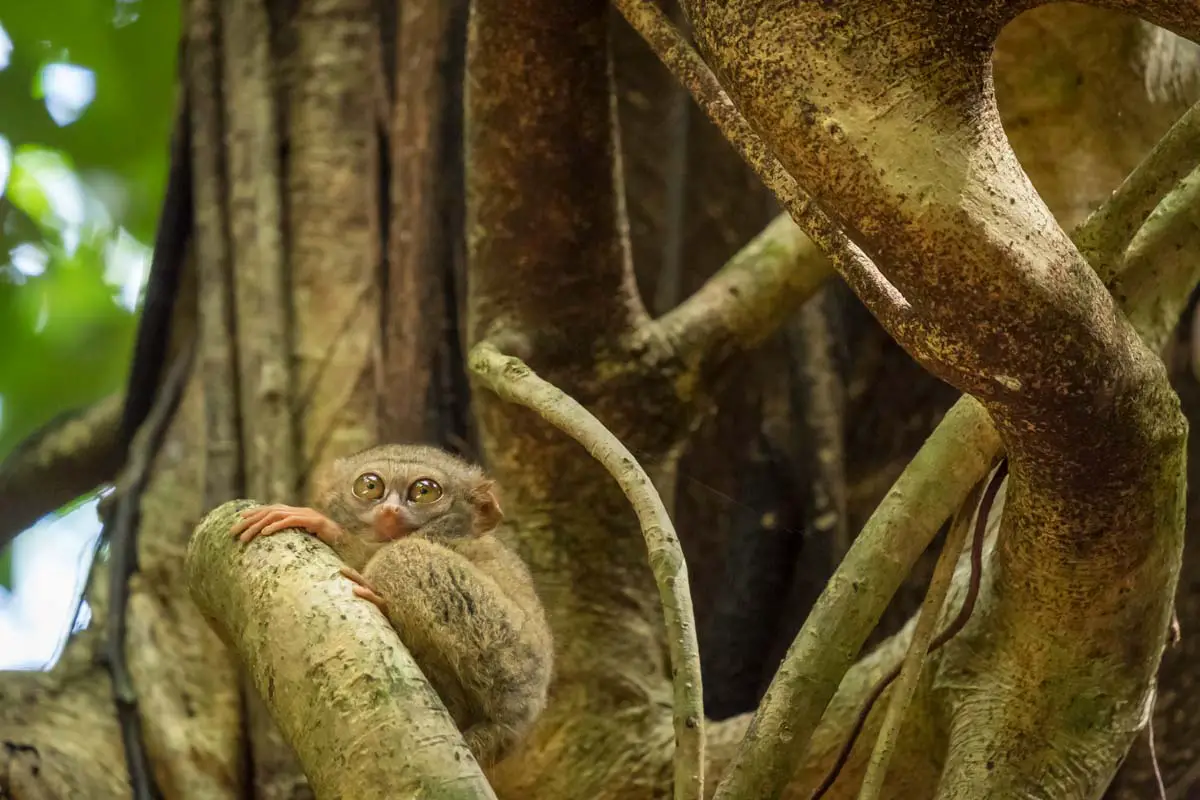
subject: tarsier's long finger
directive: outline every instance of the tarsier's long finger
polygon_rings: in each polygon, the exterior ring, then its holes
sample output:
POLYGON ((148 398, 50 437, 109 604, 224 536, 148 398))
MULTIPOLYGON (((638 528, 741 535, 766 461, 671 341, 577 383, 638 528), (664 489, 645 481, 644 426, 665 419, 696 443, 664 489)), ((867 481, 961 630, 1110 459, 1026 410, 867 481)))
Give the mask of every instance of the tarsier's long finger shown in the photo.
POLYGON ((363 575, 353 568, 346 565, 342 565, 339 570, 341 575, 347 578, 355 584, 369 588, 371 587, 363 575))
POLYGON ((259 534, 261 536, 272 535, 290 528, 296 528, 307 531, 307 524, 311 521, 307 515, 289 514, 281 517, 274 518, 274 521, 268 520, 269 524, 264 527, 259 534))
POLYGON ((241 543, 246 543, 262 534, 263 530, 286 513, 273 510, 270 514, 265 515, 253 523, 246 531, 241 534, 240 539, 241 543))
POLYGON ((231 535, 237 536, 255 522, 270 512, 270 508, 260 506, 240 512, 239 517, 235 522, 231 528, 231 535))
POLYGON ((230 530, 236 535, 268 516, 282 512, 292 511, 291 507, 274 504, 272 505, 258 506, 239 512, 239 518, 230 530))

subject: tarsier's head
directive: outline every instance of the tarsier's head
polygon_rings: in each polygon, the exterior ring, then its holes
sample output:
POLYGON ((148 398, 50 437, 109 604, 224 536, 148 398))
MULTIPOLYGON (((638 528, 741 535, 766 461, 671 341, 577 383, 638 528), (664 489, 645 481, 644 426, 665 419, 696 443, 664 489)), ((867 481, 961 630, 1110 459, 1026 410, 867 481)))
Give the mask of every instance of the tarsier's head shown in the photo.
POLYGON ((486 477, 480 468, 437 448, 418 445, 382 445, 337 460, 318 478, 326 513, 350 532, 369 536, 376 541, 389 541, 415 534, 432 538, 451 538, 484 534, 493 530, 503 517, 492 481, 486 477))

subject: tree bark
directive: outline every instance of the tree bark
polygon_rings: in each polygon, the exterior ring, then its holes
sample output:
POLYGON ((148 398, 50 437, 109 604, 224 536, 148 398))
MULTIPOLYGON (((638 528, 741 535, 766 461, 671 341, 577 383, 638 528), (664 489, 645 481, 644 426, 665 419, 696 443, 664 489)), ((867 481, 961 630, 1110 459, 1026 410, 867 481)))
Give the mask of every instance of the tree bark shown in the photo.
MULTIPOLYGON (((1065 228, 1091 210, 1192 97, 1195 51, 1103 11, 1043 9, 1016 20, 1001 38, 997 90, 1016 165, 983 89, 980 40, 946 40, 950 28, 879 5, 897 24, 825 64, 804 60, 826 13, 810 5, 786 19, 788 43, 762 59, 769 27, 732 27, 719 39, 712 9, 692 9, 699 36, 736 100, 790 170, 842 221, 939 338, 902 343, 940 376, 980 395, 999 422, 1014 468, 1010 506, 975 623, 933 664, 918 688, 885 795, 929 796, 948 757, 944 791, 960 782, 1001 790, 1031 776, 1069 796, 1101 787, 1129 745, 1165 626, 1180 534, 1178 418, 1161 372, 1025 181, 1022 166, 1065 228), (1045 41, 1070 24, 1091 41, 1119 40, 1135 66, 1110 74, 1124 85, 1073 103, 1060 83, 1031 90, 1018 68, 1058 54, 1045 41), (1006 741, 1039 742, 1061 717, 1063 697, 1092 689, 1127 702, 1119 711, 1100 700, 1070 710, 1081 725, 1119 716, 1123 731, 1096 723, 1096 740, 1048 749, 1080 768, 1066 786, 1054 758, 1024 763, 1006 741), (877 76, 900 76, 925 89, 865 128, 859 110, 830 97, 807 97, 815 71, 852 98, 875 97, 877 76), (897 46, 938 41, 952 61, 889 61, 897 46), (1029 713, 997 728, 969 716, 985 706, 1029 713), (1042 695, 1026 685, 1051 671, 1081 681, 1042 695), (945 172, 899 147, 944 144, 945 172), (967 205, 927 184, 940 174, 974 203, 967 205), (939 213, 919 213, 899 194, 916 188, 939 213), (1005 286, 1005 308, 989 307, 983 285, 1005 286), (797 119, 778 112, 782 99, 820 113, 797 119), (963 168, 969 158, 985 159, 988 183, 963 168), (1057 117, 1042 104, 1049 95, 1074 112, 1057 117), (782 83, 759 81, 781 65, 792 70, 782 83), (1082 662, 1080 627, 1097 632, 1082 662), (1136 104, 1115 116, 1112 98, 1136 104), (1072 479, 1082 463, 1094 485, 1072 479)), ((210 165, 198 187, 198 237, 225 236, 238 312, 235 328, 206 310, 209 347, 235 342, 235 379, 216 385, 194 375, 145 497, 140 573, 134 581, 127 647, 156 776, 167 797, 302 796, 306 788, 274 734, 258 729, 250 752, 238 668, 179 588, 184 546, 200 515, 232 493, 302 493, 312 463, 374 442, 404 369, 384 366, 384 258, 402 199, 383 190, 379 87, 388 85, 377 7, 359 0, 312 5, 268 4, 266 34, 242 3, 215 2, 219 31, 193 30, 223 71, 220 100, 197 121, 195 151, 210 165), (294 468, 279 459, 279 447, 300 453, 294 468)), ((764 426, 775 443, 788 388, 758 378, 759 398, 739 407, 731 395, 748 387, 746 354, 795 306, 777 306, 753 332, 708 331, 687 319, 737 321, 703 309, 720 304, 720 291, 652 320, 637 294, 622 202, 620 147, 612 122, 610 20, 603 4, 477 1, 473 12, 467 96, 468 340, 494 342, 584 403, 644 462, 670 506, 680 461, 716 402, 727 427, 707 440, 712 453, 764 426)), ((615 483, 579 446, 526 411, 476 391, 475 410, 488 466, 506 489, 507 537, 531 563, 560 647, 553 701, 526 747, 488 774, 498 796, 650 798, 669 787, 673 729, 661 612, 636 521, 615 483)), ((102 629, 77 636, 53 674, 6 677, 0 736, 8 745, 0 785, 14 797, 126 796, 107 679, 90 661, 102 629)), ((890 483, 897 459, 870 457, 888 423, 864 408, 902 392, 933 397, 894 406, 914 423, 889 447, 910 453, 953 395, 933 379, 912 387, 913 363, 893 349, 879 372, 863 367, 847 413, 847 519, 865 518, 890 483)), ((775 773, 748 790, 805 797, 872 679, 896 663, 907 640, 888 640, 829 688, 829 708, 797 775, 775 773)), ((686 295, 748 238, 762 207, 749 181, 709 223, 683 222, 683 261, 712 259, 682 277, 686 295)), ((709 794, 734 757, 750 719, 744 715, 708 728, 709 794)), ((747 476, 735 498, 765 487, 767 510, 787 491, 759 485, 794 470, 744 472, 745 452, 703 474, 747 476)), ((697 530, 689 559, 710 559, 746 528, 719 522, 717 539, 697 530)), ((1085 59, 1075 66, 1089 87, 1112 67, 1085 59)), ((879 715, 874 715, 846 775, 858 775, 879 715)), ((212 270, 222 258, 209 238, 197 250, 200 270, 212 270)), ((1165 758, 1174 783, 1190 770, 1185 742, 1177 759, 1165 758)), ((1191 18, 1162 5, 1155 13, 1185 31, 1191 18)), ((1159 724, 1159 741, 1183 741, 1183 725, 1159 724)), ((843 3, 852 30, 868 3, 843 3)), ((104 590, 89 593, 95 617, 103 618, 104 590)), ((709 524, 698 504, 679 518, 709 524)), ((1067 58, 1053 73, 1070 86, 1067 58)), ((717 191, 696 185, 692 204, 717 191)), ((792 253, 808 240, 788 235, 792 253)))

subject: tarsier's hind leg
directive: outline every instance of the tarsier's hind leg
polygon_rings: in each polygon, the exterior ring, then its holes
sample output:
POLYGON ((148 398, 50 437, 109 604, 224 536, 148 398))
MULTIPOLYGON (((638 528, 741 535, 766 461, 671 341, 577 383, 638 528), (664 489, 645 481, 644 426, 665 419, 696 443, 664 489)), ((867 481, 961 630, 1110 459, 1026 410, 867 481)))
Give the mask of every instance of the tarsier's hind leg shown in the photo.
POLYGON ((370 560, 363 571, 364 578, 386 603, 388 619, 460 726, 477 760, 491 764, 503 757, 518 739, 524 736, 544 706, 552 653, 524 640, 522 630, 534 623, 491 577, 458 553, 420 538, 407 538, 386 546, 370 560))

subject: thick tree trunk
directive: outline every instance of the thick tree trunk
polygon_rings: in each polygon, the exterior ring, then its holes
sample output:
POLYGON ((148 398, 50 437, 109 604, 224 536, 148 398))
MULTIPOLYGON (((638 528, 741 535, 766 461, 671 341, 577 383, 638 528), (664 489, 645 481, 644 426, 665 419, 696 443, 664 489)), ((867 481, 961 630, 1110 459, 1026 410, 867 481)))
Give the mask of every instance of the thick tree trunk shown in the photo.
MULTIPOLYGON (((452 200, 436 186, 447 159, 434 145, 456 114, 439 106, 453 80, 431 65, 465 36, 465 14, 401 12, 391 23, 367 0, 306 4, 191 0, 186 84, 197 99, 193 121, 203 351, 145 497, 139 573, 133 583, 127 645, 147 748, 167 798, 311 796, 294 757, 181 587, 183 551, 195 522, 215 504, 239 494, 279 500, 301 498, 311 465, 391 434, 429 437, 464 450, 463 404, 430 408, 426 398, 461 380, 461 358, 446 332, 467 321, 469 343, 490 338, 588 405, 650 468, 676 514, 693 573, 710 713, 720 718, 751 709, 845 542, 862 524, 955 395, 889 340, 842 287, 829 287, 823 310, 749 355, 731 335, 716 366, 695 356, 666 321, 652 321, 635 288, 657 315, 689 295, 769 220, 774 208, 748 170, 660 69, 636 70, 650 55, 600 3, 476 1, 470 51, 467 135, 470 271, 468 320, 457 319, 452 200), (617 31, 619 111, 630 154, 622 165, 611 129, 606 37, 617 31), (618 170, 623 167, 634 226, 626 243, 618 170), (839 436, 832 463, 811 456, 839 436), (666 131, 651 147, 632 131, 666 131), (844 343, 847 353, 820 346, 822 334, 844 343)), ((669 785, 672 732, 661 612, 635 521, 616 485, 578 445, 526 412, 477 389, 474 408, 487 461, 505 488, 510 538, 532 565, 560 645, 553 701, 527 746, 489 775, 500 797, 660 798, 669 785)), ((1197 94, 1195 48, 1110 12, 1063 6, 1022 15, 1000 37, 995 85, 1006 131, 1023 166, 1064 229, 1096 206, 1197 94)), ((7 746, 0 787, 14 798, 127 797, 108 679, 92 658, 104 630, 94 625, 50 674, 5 676, 0 736, 7 746)), ((891 796, 928 796, 935 785, 955 707, 920 692, 905 749, 894 761, 891 796)), ((1190 731, 1173 709, 1189 708, 1188 618, 1196 619, 1194 591, 1183 581, 1180 596, 1186 646, 1167 657, 1156 732, 1170 784, 1194 772, 1190 731)), ((895 661, 905 640, 896 638, 861 663, 846 680, 789 796, 805 796, 870 679, 895 661)), ((710 793, 750 721, 745 715, 709 727, 710 793)), ((1146 796, 1148 775, 1136 750, 1113 796, 1146 796)), ((922 592, 919 569, 875 638, 899 627, 922 592)), ((838 206, 849 196, 834 176, 813 176, 792 152, 789 164, 838 206)), ((1130 367, 1141 381, 1144 355, 1128 341, 1101 337, 1130 367)), ((997 390, 960 364, 938 370, 960 385, 997 390)), ((1138 625, 1164 618, 1163 598, 1146 594, 1138 625)), ((769 113, 756 107, 784 156, 791 142, 769 113)), ((939 672, 962 667, 973 682, 993 666, 949 660, 939 672)), ((1026 524, 1034 512, 1035 483, 1018 483, 1026 524)), ((99 579, 88 597, 99 620, 108 600, 99 579)), ((983 607, 977 642, 1006 606, 983 607)), ((1019 447, 1017 477, 1034 462, 1019 447)), ((861 775, 862 745, 847 772, 861 775)), ((750 97, 745 75, 728 84, 750 97)), ((900 248, 880 266, 903 265, 900 248)), ((1128 743, 1101 746, 1106 758, 1128 743)), ((1017 547, 1002 565, 1029 555, 1017 547)), ((848 797, 855 779, 834 787, 848 797)), ((1098 544, 1095 555, 1123 555, 1098 544)))

